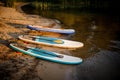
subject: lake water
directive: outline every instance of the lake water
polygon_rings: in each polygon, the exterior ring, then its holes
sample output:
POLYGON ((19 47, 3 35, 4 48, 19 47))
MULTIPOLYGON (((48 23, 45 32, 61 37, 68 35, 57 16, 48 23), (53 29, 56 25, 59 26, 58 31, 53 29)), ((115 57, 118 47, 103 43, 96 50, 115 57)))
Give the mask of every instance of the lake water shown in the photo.
MULTIPOLYGON (((60 21, 62 28, 72 28, 76 30, 75 34, 71 35, 64 35, 63 34, 64 38, 72 40, 79 41, 84 43, 84 47, 74 50, 69 50, 65 49, 64 51, 60 50, 56 51, 66 54, 71 55, 78 57, 83 58, 84 61, 95 56, 97 54, 102 52, 106 54, 112 53, 113 55, 113 52, 117 54, 119 54, 120 50, 120 36, 119 38, 120 32, 120 16, 117 14, 97 12, 84 11, 76 10, 56 10, 50 11, 52 10, 36 11, 37 10, 30 11, 29 9, 25 9, 23 10, 27 12, 25 13, 30 13, 37 14, 41 16, 47 17, 56 20, 60 21), (103 52, 104 51, 106 52, 103 52)), ((60 65, 62 64, 51 63, 44 61, 42 61, 43 66, 39 65, 37 66, 36 70, 41 70, 36 74, 39 74, 43 80, 83 80, 96 80, 100 78, 92 78, 90 76, 85 76, 85 72, 85 71, 87 72, 88 70, 88 74, 86 72, 86 75, 91 74, 90 73, 91 71, 89 67, 85 68, 84 68, 79 65, 83 65, 81 64, 76 66, 60 65), (84 75, 84 76, 80 77, 79 78, 80 74, 84 75), (84 74, 81 73, 81 71, 83 72, 84 74), (81 70, 80 67, 81 68, 83 69, 81 70)), ((106 71, 105 74, 108 73, 108 75, 104 76, 105 77, 107 77, 106 76, 110 78, 109 71, 113 71, 115 70, 110 68, 110 70, 106 71)), ((97 75, 98 76, 103 77, 102 75, 101 74, 105 72, 99 72, 98 70, 98 73, 102 73, 97 75)), ((95 74, 94 72, 94 75, 97 74, 97 70, 95 74)), ((86 66, 88 66, 89 65, 84 65, 86 66)), ((104 66, 106 64, 105 62, 104 66)), ((82 63, 84 64, 84 62, 82 63)), ((91 63, 93 63, 92 61, 91 63)), ((106 66, 105 68, 107 68, 106 66)), ((101 68, 100 70, 102 70, 101 68)), ((117 73, 116 71, 115 73, 117 73)), ((90 63, 89 64, 90 66, 90 63)))

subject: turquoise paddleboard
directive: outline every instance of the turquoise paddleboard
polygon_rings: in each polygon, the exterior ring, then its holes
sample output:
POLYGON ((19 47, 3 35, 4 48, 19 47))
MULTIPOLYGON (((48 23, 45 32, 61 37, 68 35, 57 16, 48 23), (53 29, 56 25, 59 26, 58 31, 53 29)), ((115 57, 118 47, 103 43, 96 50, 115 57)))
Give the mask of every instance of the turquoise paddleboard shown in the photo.
POLYGON ((63 54, 61 54, 54 52, 48 51, 46 50, 33 47, 20 45, 16 43, 12 43, 11 42, 10 47, 17 51, 22 52, 22 53, 30 55, 38 58, 50 61, 59 63, 64 64, 78 64, 82 63, 83 60, 81 58, 67 55, 63 54))

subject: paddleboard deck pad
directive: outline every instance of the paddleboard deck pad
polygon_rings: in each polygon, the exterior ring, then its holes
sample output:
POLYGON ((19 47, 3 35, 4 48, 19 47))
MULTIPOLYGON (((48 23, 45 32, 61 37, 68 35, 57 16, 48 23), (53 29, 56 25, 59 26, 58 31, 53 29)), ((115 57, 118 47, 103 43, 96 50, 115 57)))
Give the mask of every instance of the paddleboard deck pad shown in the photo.
POLYGON ((57 38, 50 37, 44 36, 38 36, 24 35, 20 35, 19 38, 20 39, 24 41, 32 43, 45 45, 58 47, 65 48, 79 48, 84 46, 85 45, 81 42, 69 40, 57 38))

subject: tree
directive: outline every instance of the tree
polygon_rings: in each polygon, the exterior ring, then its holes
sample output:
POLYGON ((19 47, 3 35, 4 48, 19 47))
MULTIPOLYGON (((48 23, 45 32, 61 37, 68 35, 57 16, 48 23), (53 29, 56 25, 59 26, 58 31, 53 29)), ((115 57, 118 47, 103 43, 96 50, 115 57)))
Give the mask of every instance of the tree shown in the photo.
POLYGON ((16 0, 4 0, 4 3, 6 7, 14 7, 14 4, 16 0))

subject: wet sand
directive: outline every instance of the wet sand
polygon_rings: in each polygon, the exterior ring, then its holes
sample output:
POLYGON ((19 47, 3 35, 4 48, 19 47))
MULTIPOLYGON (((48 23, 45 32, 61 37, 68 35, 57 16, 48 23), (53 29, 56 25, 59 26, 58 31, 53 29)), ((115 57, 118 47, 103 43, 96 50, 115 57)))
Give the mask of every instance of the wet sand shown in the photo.
MULTIPOLYGON (((12 8, 0 7, 0 80, 113 80, 120 79, 120 68, 119 70, 120 64, 120 54, 117 53, 113 51, 101 50, 93 56, 92 56, 88 58, 84 59, 83 63, 78 65, 65 65, 51 62, 35 58, 36 57, 31 57, 31 56, 20 53, 13 50, 9 47, 9 43, 14 42, 24 43, 22 41, 18 40, 18 38, 17 37, 22 34, 42 35, 47 35, 56 37, 60 37, 63 35, 54 33, 40 32, 30 31, 30 30, 26 28, 26 24, 31 24, 42 25, 46 27, 52 27, 57 28, 55 25, 60 25, 56 23, 57 22, 51 19, 44 18, 40 16, 34 15, 28 15, 24 13, 21 13, 12 8)), ((53 51, 56 51, 64 54, 73 55, 66 49, 62 49, 54 48, 43 46, 43 48, 53 51)))

